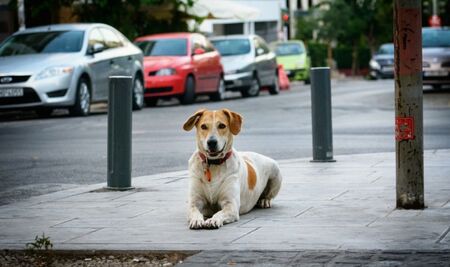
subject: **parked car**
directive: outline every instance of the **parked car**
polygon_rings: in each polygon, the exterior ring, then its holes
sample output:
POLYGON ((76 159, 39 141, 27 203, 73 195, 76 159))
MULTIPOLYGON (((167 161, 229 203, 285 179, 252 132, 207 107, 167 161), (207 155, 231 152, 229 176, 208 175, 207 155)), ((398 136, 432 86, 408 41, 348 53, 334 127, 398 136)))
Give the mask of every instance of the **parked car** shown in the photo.
POLYGON ((222 62, 225 72, 224 81, 225 79, 225 86, 227 90, 240 91, 243 97, 250 97, 259 95, 260 87, 268 87, 270 94, 278 94, 279 90, 279 81, 277 76, 278 70, 275 54, 271 51, 264 40, 260 37, 256 35, 232 35, 228 36, 211 37, 211 41, 220 53, 222 57, 222 62))
POLYGON ((0 44, 0 109, 13 109, 36 108, 40 115, 49 115, 54 108, 67 107, 72 115, 85 116, 89 114, 91 102, 108 101, 109 75, 127 75, 133 77, 133 109, 140 109, 143 105, 143 91, 142 52, 114 28, 104 24, 92 24, 65 24, 53 25, 31 28, 15 33, 0 44))
POLYGON ((272 43, 271 45, 276 54, 277 63, 282 65, 287 75, 290 79, 295 80, 305 81, 305 83, 309 83, 310 79, 310 58, 307 52, 307 50, 303 42, 299 40, 293 40, 289 41, 272 43))
POLYGON ((446 27, 441 28, 423 28, 422 32, 423 62, 423 85, 432 85, 434 89, 439 89, 443 85, 450 85, 450 28, 446 27))
POLYGON ((224 99, 225 90, 223 78, 223 70, 220 60, 220 55, 210 42, 203 35, 196 33, 169 33, 163 34, 151 35, 137 38, 134 43, 144 52, 145 87, 145 91, 144 95, 147 105, 152 106, 156 105, 159 98, 164 98, 179 97, 181 104, 190 104, 194 102, 197 95, 204 94, 209 95, 212 100, 219 101, 224 99))
POLYGON ((370 71, 369 75, 373 79, 394 78, 394 47, 393 43, 385 43, 380 46, 378 50, 375 54, 371 59, 369 63, 370 71))

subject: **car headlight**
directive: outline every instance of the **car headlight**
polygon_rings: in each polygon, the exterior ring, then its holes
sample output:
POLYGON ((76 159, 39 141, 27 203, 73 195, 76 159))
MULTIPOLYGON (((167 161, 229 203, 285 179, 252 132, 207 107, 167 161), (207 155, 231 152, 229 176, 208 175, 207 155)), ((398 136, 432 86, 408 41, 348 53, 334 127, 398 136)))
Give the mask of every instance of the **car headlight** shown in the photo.
POLYGON ((380 69, 380 64, 375 60, 371 59, 369 63, 370 67, 374 69, 380 69))
POLYGON ((430 64, 428 62, 424 61, 423 60, 422 67, 426 68, 430 67, 430 64))
POLYGON ((36 80, 38 80, 53 77, 72 73, 74 69, 74 67, 68 66, 54 66, 56 67, 51 67, 47 68, 42 71, 36 76, 36 80))
POLYGON ((171 68, 165 68, 158 70, 155 74, 155 76, 168 76, 176 74, 176 73, 175 69, 171 68))
POLYGON ((238 73, 238 70, 229 70, 224 73, 227 75, 229 75, 238 73))

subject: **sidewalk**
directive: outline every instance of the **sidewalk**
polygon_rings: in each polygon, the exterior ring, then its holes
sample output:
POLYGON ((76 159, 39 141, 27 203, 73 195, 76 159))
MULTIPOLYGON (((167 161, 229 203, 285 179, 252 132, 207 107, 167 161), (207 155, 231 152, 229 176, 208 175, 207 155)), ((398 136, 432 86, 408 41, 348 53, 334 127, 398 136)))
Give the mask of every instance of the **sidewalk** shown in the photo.
POLYGON ((450 150, 425 151, 425 200, 428 208, 424 210, 395 210, 395 153, 388 153, 336 156, 337 163, 310 163, 308 158, 280 161, 284 179, 282 188, 271 209, 257 209, 241 217, 239 222, 227 225, 217 230, 188 230, 186 215, 188 184, 187 171, 177 172, 134 178, 135 191, 113 192, 102 190, 104 184, 90 185, 31 198, 29 200, 0 207, 0 249, 24 249, 26 242, 32 242, 35 236, 43 233, 51 239, 56 250, 175 250, 190 251, 213 250, 265 250, 270 251, 327 250, 377 250, 390 251, 403 250, 450 251, 450 150))

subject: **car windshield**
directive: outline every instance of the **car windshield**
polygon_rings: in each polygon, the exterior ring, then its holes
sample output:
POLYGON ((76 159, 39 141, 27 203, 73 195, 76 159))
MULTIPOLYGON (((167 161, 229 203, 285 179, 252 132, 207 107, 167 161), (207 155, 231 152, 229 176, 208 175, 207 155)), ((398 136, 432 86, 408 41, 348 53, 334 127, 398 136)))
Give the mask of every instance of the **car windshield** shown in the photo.
POLYGON ((392 44, 385 44, 381 46, 380 47, 377 53, 377 54, 382 55, 393 55, 394 53, 394 45, 392 44))
POLYGON ((143 51, 144 56, 183 56, 187 55, 187 38, 179 38, 177 39, 160 39, 154 40, 138 41, 134 43, 143 51))
POLYGON ((249 40, 247 39, 225 39, 223 40, 213 40, 211 41, 216 48, 222 56, 228 56, 241 55, 250 53, 251 49, 249 40))
POLYGON ((300 44, 296 43, 284 43, 282 44, 277 44, 276 47, 275 52, 277 56, 278 56, 299 55, 305 52, 304 51, 303 47, 300 44))
POLYGON ((450 47, 450 29, 423 29, 422 34, 422 45, 424 48, 433 47, 450 47))
POLYGON ((79 52, 82 47, 84 35, 84 31, 51 31, 47 32, 43 32, 27 33, 15 35, 9 38, 2 43, 0 47, 0 56, 10 56, 30 54, 53 53, 62 53, 79 52))

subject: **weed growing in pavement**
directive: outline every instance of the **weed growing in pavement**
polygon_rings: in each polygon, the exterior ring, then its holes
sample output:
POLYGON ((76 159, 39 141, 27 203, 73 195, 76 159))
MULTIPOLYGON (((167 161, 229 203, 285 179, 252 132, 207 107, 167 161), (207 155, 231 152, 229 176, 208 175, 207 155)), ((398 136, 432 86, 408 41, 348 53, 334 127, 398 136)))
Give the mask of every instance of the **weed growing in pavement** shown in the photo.
POLYGON ((30 243, 27 243, 26 245, 26 249, 30 251, 39 251, 44 250, 46 251, 53 248, 53 244, 50 239, 50 237, 45 236, 45 235, 43 232, 41 237, 37 236, 35 237, 35 241, 30 243))

